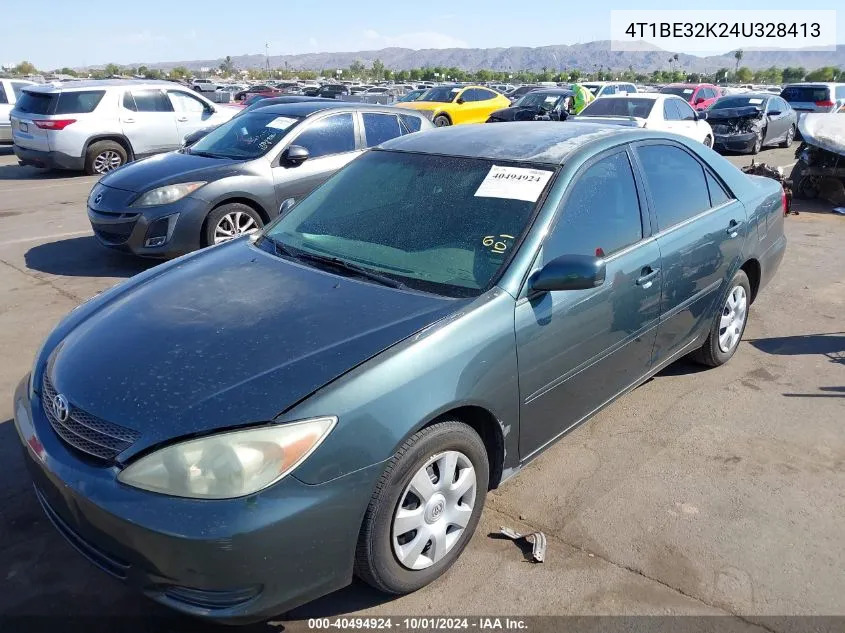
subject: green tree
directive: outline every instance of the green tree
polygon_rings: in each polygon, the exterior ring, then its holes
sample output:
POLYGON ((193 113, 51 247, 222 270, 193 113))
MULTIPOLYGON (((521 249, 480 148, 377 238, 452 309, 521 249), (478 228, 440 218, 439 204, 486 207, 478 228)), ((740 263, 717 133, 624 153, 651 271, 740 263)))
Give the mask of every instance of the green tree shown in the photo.
POLYGON ((169 74, 170 78, 184 80, 189 78, 191 73, 186 67, 182 66, 178 66, 170 70, 169 74))
POLYGON ((741 83, 747 83, 752 81, 754 76, 753 72, 750 68, 746 67, 741 67, 735 73, 737 81, 741 83))
POLYGON ((739 65, 744 56, 744 53, 742 49, 738 49, 734 54, 735 62, 735 77, 738 77, 739 65))
POLYGON ((485 69, 480 69, 474 73, 474 77, 476 81, 481 82, 487 82, 492 81, 493 77, 492 71, 485 69))
POLYGON ((20 75, 29 75, 36 74, 38 71, 34 64, 28 61, 23 61, 13 68, 13 73, 20 75))
POLYGON ((380 59, 375 59, 372 63, 372 72, 375 79, 379 80, 385 77, 385 67, 383 63, 380 59))
POLYGON ((806 81, 835 81, 838 73, 836 68, 831 66, 826 66, 809 72, 806 76, 806 81))
POLYGON ((110 63, 105 65, 103 71, 106 76, 119 75, 122 71, 121 67, 114 63, 110 63))
POLYGON ((351 77, 360 77, 365 72, 365 66, 360 60, 356 60, 349 66, 348 70, 351 77))
POLYGON ((572 69, 569 73, 569 80, 573 82, 578 82, 581 76, 581 71, 577 69, 572 69))
POLYGON ((422 73, 420 69, 415 68, 408 71, 408 78, 412 81, 418 81, 422 78, 422 73))
POLYGON ((806 69, 802 67, 785 67, 782 72, 782 81, 785 83, 791 83, 803 81, 807 73, 806 69))
POLYGON ((139 68, 139 74, 141 74, 148 79, 161 79, 163 76, 162 71, 158 69, 146 69, 142 74, 139 68))
POLYGON ((235 71, 235 66, 233 61, 231 57, 227 55, 219 66, 219 68, 224 75, 232 75, 235 71))
POLYGON ((77 72, 71 68, 67 67, 63 67, 57 72, 64 75, 69 75, 75 77, 79 76, 77 72))

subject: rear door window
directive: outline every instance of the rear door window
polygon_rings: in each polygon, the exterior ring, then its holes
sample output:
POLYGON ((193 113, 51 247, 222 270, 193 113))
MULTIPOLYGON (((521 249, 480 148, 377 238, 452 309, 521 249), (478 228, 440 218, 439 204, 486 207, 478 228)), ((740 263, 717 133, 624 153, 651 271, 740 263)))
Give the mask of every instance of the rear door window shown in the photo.
POLYGON ((400 114, 400 118, 403 124, 406 129, 406 133, 412 133, 420 131, 422 124, 420 118, 412 115, 400 114))
POLYGON ((364 113, 362 114, 367 147, 373 147, 391 139, 400 136, 402 132, 398 119, 395 115, 389 114, 364 113))
POLYGON ((172 112, 173 110, 170 102, 162 91, 158 90, 139 90, 131 92, 138 112, 172 112))
POLYGON ((62 92, 59 96, 57 105, 53 114, 59 115, 68 114, 81 114, 93 112, 99 104, 105 94, 104 90, 92 90, 90 91, 84 91, 62 92))
POLYGON ((477 99, 475 100, 481 101, 493 99, 497 96, 494 92, 484 89, 476 89, 475 91, 477 95, 477 99))
POLYGON ((674 99, 666 99, 663 106, 664 119, 668 121, 673 121, 680 120, 681 116, 679 111, 677 107, 677 101, 674 99))
POLYGON ((723 204, 731 200, 731 197, 724 188, 709 171, 705 170, 706 179, 710 196, 710 205, 713 207, 723 204))
POLYGON ((308 150, 311 158, 317 158, 324 156, 348 152, 355 150, 355 134, 352 114, 340 114, 330 116, 314 122, 294 140, 293 144, 303 147, 308 150))
POLYGON ((710 208, 710 195, 702 165, 687 152, 677 147, 669 145, 649 144, 637 148, 646 181, 654 204, 659 230, 662 231, 682 222, 710 208))

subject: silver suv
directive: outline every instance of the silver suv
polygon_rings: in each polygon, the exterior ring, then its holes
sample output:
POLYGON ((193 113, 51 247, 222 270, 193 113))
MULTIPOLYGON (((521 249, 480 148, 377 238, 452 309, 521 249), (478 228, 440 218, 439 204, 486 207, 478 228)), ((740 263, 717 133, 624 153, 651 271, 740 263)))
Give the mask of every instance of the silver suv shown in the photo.
POLYGON ((802 83, 787 84, 779 95, 784 99, 798 112, 799 118, 808 113, 820 113, 837 112, 845 103, 845 83, 825 82, 806 82, 802 83))
POLYGON ((214 103, 189 88, 167 81, 97 80, 75 82, 71 85, 42 85, 25 87, 10 115, 15 154, 20 163, 45 168, 83 170, 88 174, 103 174, 137 158, 180 148, 184 137, 200 129, 223 123, 237 113, 238 108, 214 103))

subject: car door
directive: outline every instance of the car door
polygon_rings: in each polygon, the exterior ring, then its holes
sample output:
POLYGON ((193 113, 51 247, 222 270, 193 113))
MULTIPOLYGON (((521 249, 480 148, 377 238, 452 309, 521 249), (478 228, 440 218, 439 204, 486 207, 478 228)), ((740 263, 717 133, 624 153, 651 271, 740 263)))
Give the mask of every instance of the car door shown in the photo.
POLYGON ((452 106, 447 109, 454 124, 460 124, 473 122, 473 109, 477 106, 476 102, 477 98, 474 89, 469 88, 461 91, 455 95, 452 106))
POLYGON ((782 140, 786 137, 788 131, 792 124, 792 120, 788 109, 783 107, 779 98, 771 98, 767 100, 766 109, 767 129, 765 142, 770 143, 782 140))
POLYGON ((635 145, 638 167, 642 173, 660 254, 663 279, 660 319, 654 351, 654 363, 666 362, 690 350, 709 327, 717 300, 723 293, 730 277, 736 269, 747 230, 745 207, 730 194, 728 189, 704 163, 688 148, 666 141, 644 141, 635 145))
POLYGON ((171 103, 163 91, 159 89, 134 89, 125 91, 122 98, 119 116, 121 127, 125 136, 129 139, 136 157, 173 150, 179 147, 181 141, 171 103))
POLYGON ((14 96, 11 89, 4 80, 0 80, 0 142, 7 142, 12 140, 10 119, 9 115, 13 108, 14 96))
POLYGON ((495 92, 481 88, 475 88, 475 106, 473 109, 473 123, 482 123, 486 122, 492 112, 498 108, 494 101, 497 96, 495 92))
POLYGON ((663 118, 660 129, 671 132, 679 133, 681 115, 677 105, 681 101, 677 99, 667 98, 663 102, 663 118))
POLYGON ((272 170, 277 201, 277 205, 290 198, 297 201, 306 195, 362 152, 355 112, 344 112, 307 120, 294 135, 286 147, 293 145, 301 146, 309 151, 309 158, 299 165, 288 164, 284 159, 284 148, 274 161, 272 170))
POLYGON ((658 322, 661 289, 660 252, 650 235, 641 186, 635 181, 628 150, 618 147, 597 156, 580 169, 568 188, 556 219, 538 254, 535 269, 564 254, 604 256, 607 269, 605 283, 590 290, 546 292, 533 296, 521 296, 514 309, 520 393, 520 456, 525 459, 586 417, 648 371, 658 322))
POLYGON ((177 128, 180 140, 189 134, 209 126, 208 120, 212 117, 213 113, 206 102, 186 91, 174 90, 167 90, 167 95, 174 111, 177 128))
POLYGON ((673 99, 674 104, 680 118, 675 123, 675 132, 699 141, 703 141, 698 126, 698 118, 695 111, 689 104, 682 100, 678 99, 673 99))

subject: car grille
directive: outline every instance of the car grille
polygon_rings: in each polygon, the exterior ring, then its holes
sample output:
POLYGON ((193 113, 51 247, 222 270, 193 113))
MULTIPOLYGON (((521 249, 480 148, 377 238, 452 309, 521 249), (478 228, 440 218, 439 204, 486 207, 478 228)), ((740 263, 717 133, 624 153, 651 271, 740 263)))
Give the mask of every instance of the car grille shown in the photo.
POLYGON ((45 373, 43 383, 42 406, 54 431, 66 444, 79 451, 102 460, 111 461, 121 452, 133 444, 140 437, 140 433, 102 420, 70 405, 67 419, 61 422, 55 413, 53 401, 58 393, 45 373))
POLYGON ((137 222, 140 214, 136 213, 115 213, 99 211, 90 208, 89 215, 92 221, 92 227, 97 237, 105 242, 113 244, 121 244, 127 241, 132 233, 137 222))

